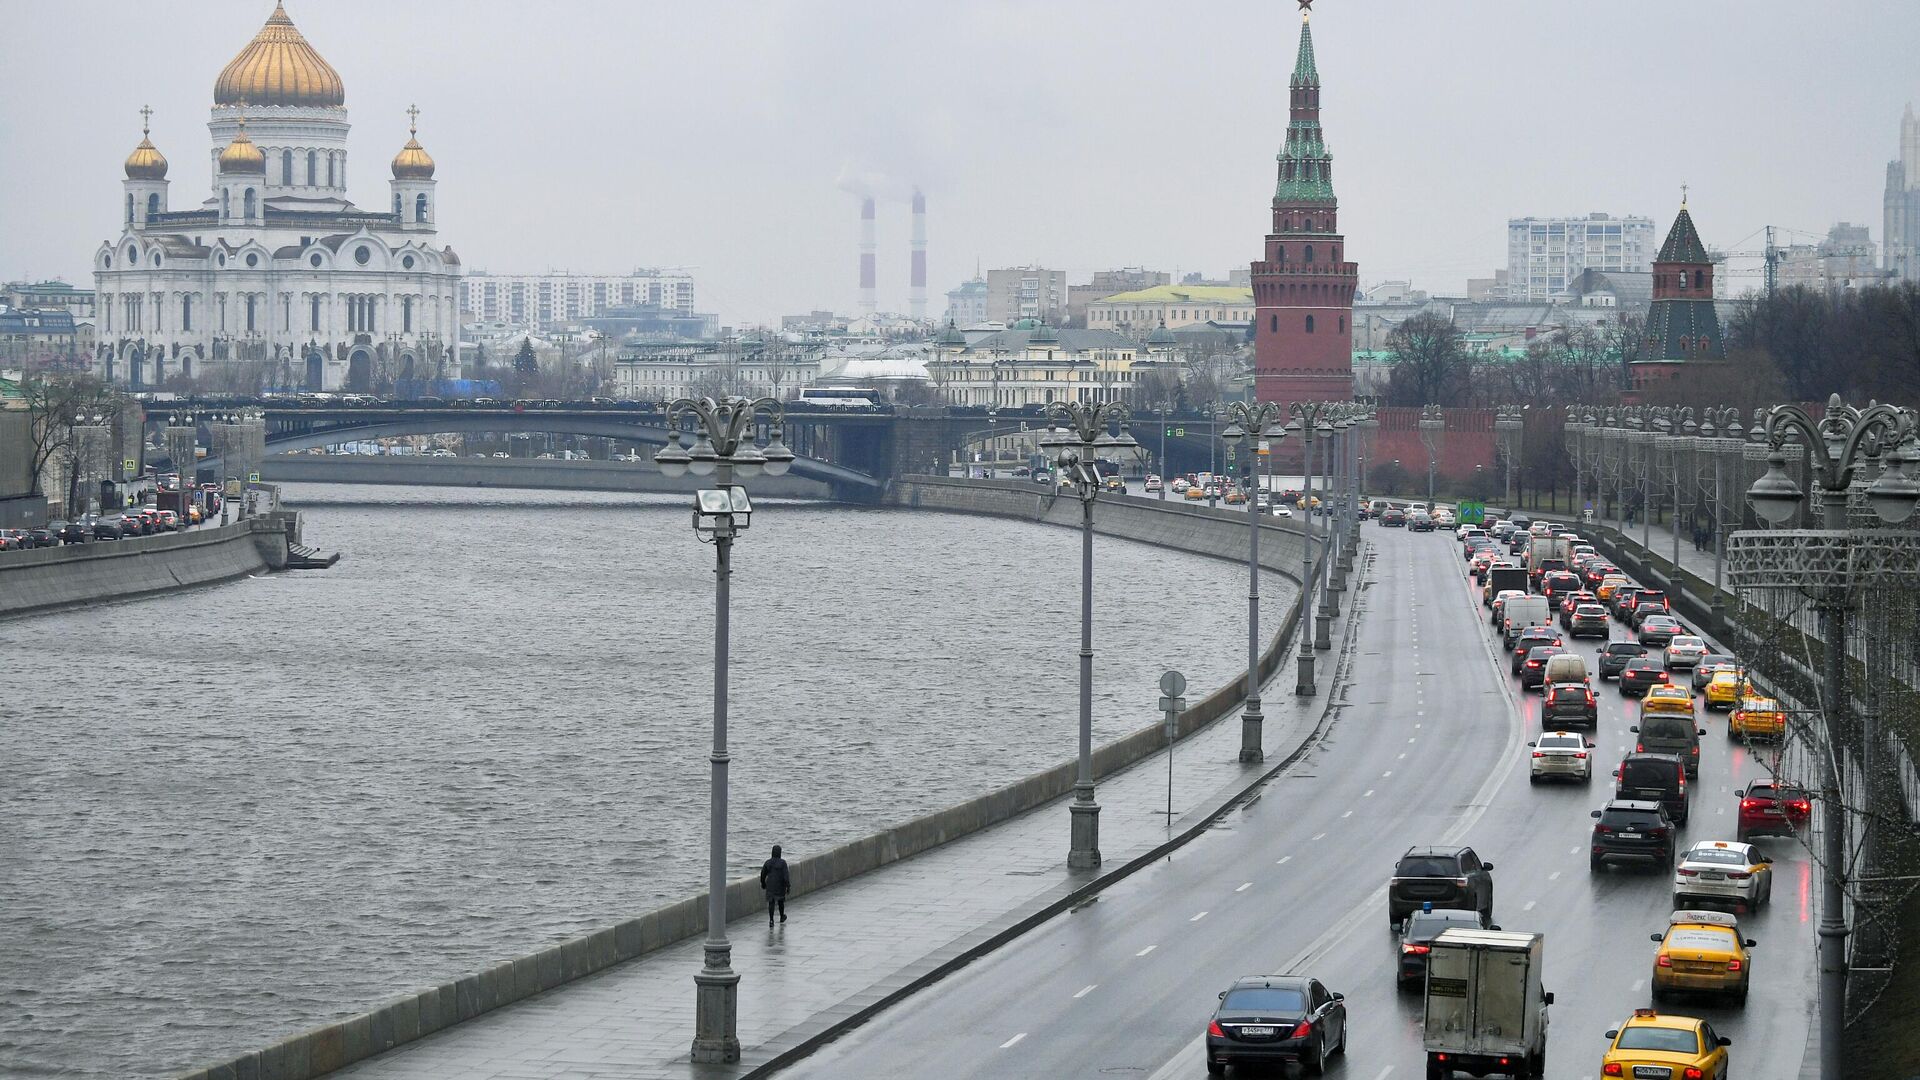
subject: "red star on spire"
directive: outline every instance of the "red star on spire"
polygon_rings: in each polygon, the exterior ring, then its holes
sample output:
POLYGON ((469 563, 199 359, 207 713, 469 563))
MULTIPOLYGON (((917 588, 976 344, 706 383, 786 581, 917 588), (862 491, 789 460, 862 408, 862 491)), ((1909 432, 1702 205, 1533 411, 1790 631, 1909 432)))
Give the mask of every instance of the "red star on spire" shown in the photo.
POLYGON ((1302 12, 1310 12, 1311 6, 1313 0, 1297 0, 1299 8, 1302 12))

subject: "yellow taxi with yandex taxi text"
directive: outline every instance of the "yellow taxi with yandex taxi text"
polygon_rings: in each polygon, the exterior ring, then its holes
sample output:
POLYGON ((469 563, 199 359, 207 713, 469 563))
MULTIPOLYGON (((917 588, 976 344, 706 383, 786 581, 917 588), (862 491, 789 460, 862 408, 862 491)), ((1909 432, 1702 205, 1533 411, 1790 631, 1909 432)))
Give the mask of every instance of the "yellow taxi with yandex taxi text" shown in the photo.
POLYGON ((1603 578, 1595 589, 1596 598, 1603 603, 1609 602, 1618 589, 1631 585, 1631 580, 1623 575, 1610 575, 1603 578))
POLYGON ((1733 709, 1741 698, 1753 692, 1752 683, 1738 670, 1722 670, 1714 673, 1704 689, 1708 708, 1733 709))
POLYGON ((1777 699, 1762 697, 1746 697, 1729 716, 1727 733, 1729 738, 1756 739, 1780 739, 1785 735, 1785 713, 1777 699))
POLYGON ((1653 970, 1652 997, 1657 1004, 1675 991, 1700 991, 1731 996, 1737 1004, 1745 1004, 1751 970, 1747 949, 1757 943, 1741 937, 1736 917, 1719 911, 1681 910, 1672 913, 1667 931, 1650 935, 1659 945, 1653 970))
POLYGON ((1689 688, 1675 684, 1667 683, 1650 687, 1642 700, 1641 713, 1674 713, 1691 716, 1694 712, 1693 698, 1689 688))
POLYGON ((1620 1028, 1606 1033, 1611 1042, 1602 1064, 1602 1077, 1626 1080, 1726 1080, 1729 1056, 1726 1048, 1732 1041, 1716 1033, 1709 1022, 1699 1018, 1662 1014, 1652 1009, 1638 1009, 1620 1028))

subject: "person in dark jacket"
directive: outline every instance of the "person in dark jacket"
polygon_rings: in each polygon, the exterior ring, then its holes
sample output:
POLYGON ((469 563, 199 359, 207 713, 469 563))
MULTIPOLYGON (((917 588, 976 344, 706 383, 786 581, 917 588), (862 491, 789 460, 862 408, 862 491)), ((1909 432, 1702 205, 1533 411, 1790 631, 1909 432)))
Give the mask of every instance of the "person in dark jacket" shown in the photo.
POLYGON ((760 873, 760 884, 766 894, 770 928, 774 923, 776 908, 780 922, 786 922, 785 901, 791 885, 788 863, 782 858, 782 849, 778 844, 772 847, 772 856, 764 863, 760 873))

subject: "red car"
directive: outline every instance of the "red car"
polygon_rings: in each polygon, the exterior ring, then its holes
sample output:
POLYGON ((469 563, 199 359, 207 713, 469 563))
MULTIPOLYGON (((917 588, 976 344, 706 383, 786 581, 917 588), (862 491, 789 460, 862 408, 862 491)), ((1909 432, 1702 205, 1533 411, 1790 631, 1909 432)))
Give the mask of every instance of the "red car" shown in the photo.
POLYGON ((1811 810, 1810 796, 1805 790, 1774 781, 1759 781, 1736 793, 1740 798, 1737 822, 1737 839, 1745 843, 1750 837, 1767 835, 1782 836, 1803 835, 1808 826, 1811 810))

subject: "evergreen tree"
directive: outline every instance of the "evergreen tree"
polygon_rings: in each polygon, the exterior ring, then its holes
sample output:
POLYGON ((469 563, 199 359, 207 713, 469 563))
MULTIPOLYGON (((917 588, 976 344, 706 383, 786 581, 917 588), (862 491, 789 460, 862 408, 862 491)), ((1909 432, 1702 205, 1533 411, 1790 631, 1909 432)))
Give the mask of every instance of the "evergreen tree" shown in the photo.
POLYGON ((513 362, 513 370, 522 375, 532 375, 538 373, 538 363, 529 338, 523 337, 523 342, 513 362))

